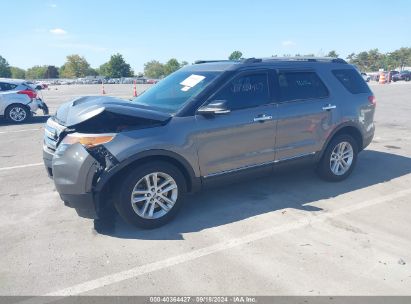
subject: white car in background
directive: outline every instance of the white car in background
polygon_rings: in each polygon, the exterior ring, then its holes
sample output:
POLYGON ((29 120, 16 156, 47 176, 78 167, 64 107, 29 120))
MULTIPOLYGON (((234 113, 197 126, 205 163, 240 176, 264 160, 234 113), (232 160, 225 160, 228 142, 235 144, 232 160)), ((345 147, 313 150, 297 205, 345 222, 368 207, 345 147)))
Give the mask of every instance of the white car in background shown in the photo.
POLYGON ((361 72, 361 75, 366 82, 369 82, 371 78, 372 77, 363 72, 361 72))
POLYGON ((38 97, 37 89, 41 89, 41 87, 23 80, 0 78, 0 116, 2 116, 12 123, 21 123, 25 122, 31 118, 39 108, 43 110, 44 115, 48 115, 48 108, 42 99, 38 97))

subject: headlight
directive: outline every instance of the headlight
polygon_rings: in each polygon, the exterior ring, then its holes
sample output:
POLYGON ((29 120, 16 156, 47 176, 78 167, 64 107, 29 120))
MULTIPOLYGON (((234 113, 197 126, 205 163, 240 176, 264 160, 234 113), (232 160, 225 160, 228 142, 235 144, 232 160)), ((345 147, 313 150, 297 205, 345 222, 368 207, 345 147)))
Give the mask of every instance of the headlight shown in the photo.
POLYGON ((110 142, 115 136, 115 134, 87 134, 77 133, 73 133, 65 136, 61 143, 63 145, 71 145, 77 143, 81 143, 84 147, 88 148, 92 148, 97 146, 103 144, 110 142))

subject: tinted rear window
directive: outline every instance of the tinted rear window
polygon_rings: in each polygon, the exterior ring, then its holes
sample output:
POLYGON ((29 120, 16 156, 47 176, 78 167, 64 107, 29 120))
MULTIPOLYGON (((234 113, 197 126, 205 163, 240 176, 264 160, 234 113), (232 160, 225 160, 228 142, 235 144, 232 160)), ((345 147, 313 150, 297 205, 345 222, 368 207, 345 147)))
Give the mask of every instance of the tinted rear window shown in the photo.
POLYGON ((336 78, 340 81, 347 90, 353 94, 365 93, 369 93, 369 89, 367 85, 362 77, 356 70, 352 69, 342 69, 338 70, 333 70, 332 72, 336 78))
POLYGON ((280 72, 278 76, 279 87, 280 91, 280 100, 283 101, 299 100, 304 99, 322 98, 327 97, 329 93, 325 85, 320 79, 315 72, 280 72))
POLYGON ((0 83, 0 91, 7 91, 12 90, 17 87, 17 85, 8 83, 0 83))

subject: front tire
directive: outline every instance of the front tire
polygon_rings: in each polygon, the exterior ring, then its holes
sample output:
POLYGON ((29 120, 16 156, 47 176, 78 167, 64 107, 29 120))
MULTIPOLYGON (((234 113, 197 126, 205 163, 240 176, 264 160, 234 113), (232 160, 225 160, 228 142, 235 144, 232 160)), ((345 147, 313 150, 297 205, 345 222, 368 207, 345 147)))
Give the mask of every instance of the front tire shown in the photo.
POLYGON ((320 177, 325 180, 333 182, 341 181, 347 178, 352 172, 355 166, 358 154, 358 145, 354 138, 349 135, 342 134, 338 136, 331 141, 328 146, 324 154, 317 167, 317 172, 320 177))
POLYGON ((9 106, 8 106, 5 111, 5 118, 9 121, 13 123, 23 123, 28 121, 31 117, 31 113, 29 109, 24 105, 20 104, 13 104, 9 106))
POLYGON ((133 171, 129 173, 120 187, 120 193, 115 205, 118 212, 125 221, 136 227, 147 229, 157 228, 167 223, 175 217, 182 204, 184 194, 186 193, 186 183, 183 175, 178 168, 171 164, 159 161, 137 166, 133 171))

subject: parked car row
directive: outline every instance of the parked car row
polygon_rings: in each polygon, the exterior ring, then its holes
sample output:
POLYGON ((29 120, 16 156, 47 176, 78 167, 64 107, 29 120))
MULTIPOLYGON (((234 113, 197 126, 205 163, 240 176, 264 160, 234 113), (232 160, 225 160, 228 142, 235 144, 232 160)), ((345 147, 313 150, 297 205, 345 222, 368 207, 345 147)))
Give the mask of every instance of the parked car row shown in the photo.
MULTIPOLYGON (((411 79, 411 71, 406 70, 402 71, 397 71, 393 70, 388 72, 383 72, 386 79, 386 81, 392 81, 394 82, 402 80, 406 81, 410 81, 411 79)), ((374 74, 370 76, 370 79, 378 82, 380 78, 381 72, 379 73, 374 73, 374 74)), ((368 81, 365 77, 366 73, 361 73, 361 74, 366 81, 368 81)))
POLYGON ((160 80, 156 79, 150 79, 142 77, 137 78, 133 78, 131 77, 129 78, 89 78, 67 79, 61 79, 53 80, 48 83, 51 85, 61 85, 84 84, 102 84, 103 82, 106 84, 133 84, 134 82, 138 84, 154 84, 158 82, 160 80))
POLYGON ((392 81, 395 82, 401 80, 410 81, 411 79, 411 72, 407 70, 394 74, 392 77, 392 81))

